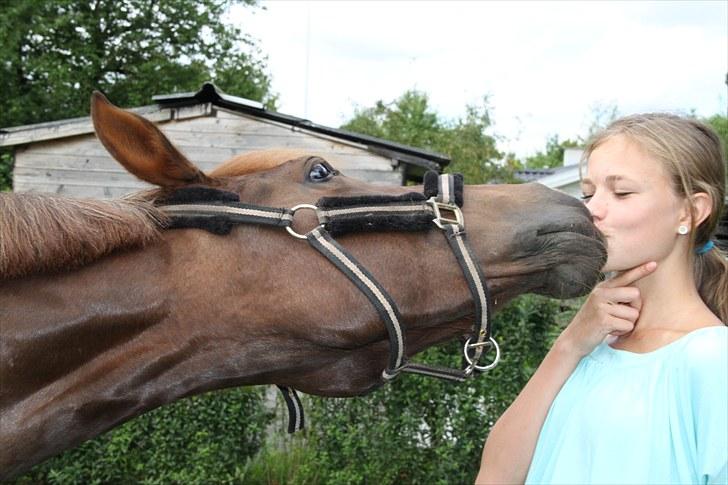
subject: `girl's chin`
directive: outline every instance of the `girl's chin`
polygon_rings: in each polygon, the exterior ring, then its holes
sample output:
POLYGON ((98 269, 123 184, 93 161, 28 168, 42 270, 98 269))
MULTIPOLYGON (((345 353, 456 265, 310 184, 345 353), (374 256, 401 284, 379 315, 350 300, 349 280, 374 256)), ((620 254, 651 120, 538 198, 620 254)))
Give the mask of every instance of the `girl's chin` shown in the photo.
POLYGON ((601 270, 604 273, 615 271, 615 266, 613 262, 611 257, 608 257, 608 258, 605 264, 601 270))
POLYGON ((625 271, 629 269, 634 266, 628 266, 628 262, 624 261, 621 261, 616 258, 609 256, 604 266, 601 271, 604 273, 617 272, 625 271))

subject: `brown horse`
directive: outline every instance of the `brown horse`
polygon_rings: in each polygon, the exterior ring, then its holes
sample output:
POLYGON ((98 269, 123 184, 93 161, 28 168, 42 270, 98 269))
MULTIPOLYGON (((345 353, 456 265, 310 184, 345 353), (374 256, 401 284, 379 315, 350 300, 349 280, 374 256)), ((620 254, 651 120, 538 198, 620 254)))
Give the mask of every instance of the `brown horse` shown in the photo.
MULTIPOLYGON (((175 189, 194 185, 236 192, 242 201, 263 206, 288 207, 333 195, 398 194, 422 188, 373 186, 338 174, 322 158, 277 151, 239 156, 205 175, 176 150, 152 123, 119 109, 97 94, 92 97, 92 115, 98 137, 127 171, 161 188, 116 201, 85 201, 30 194, 0 194, 0 413, 0 477, 10 477, 53 455, 93 437, 141 413, 189 395, 225 387, 276 383, 321 396, 356 396, 378 387, 389 350, 386 330, 368 300, 320 254, 279 228, 243 224, 224 236, 197 229, 163 230, 169 222, 154 202, 175 189)), ((562 298, 586 293, 598 279, 606 248, 583 205, 573 198, 536 184, 466 186, 463 210, 470 242, 486 276, 496 308, 520 293, 533 292, 562 298)), ((338 239, 387 289, 400 308, 410 355, 439 342, 461 336, 470 330, 473 303, 459 267, 439 229, 425 232, 359 233, 338 239)), ((296 215, 295 225, 301 233, 317 225, 312 213, 296 215)))

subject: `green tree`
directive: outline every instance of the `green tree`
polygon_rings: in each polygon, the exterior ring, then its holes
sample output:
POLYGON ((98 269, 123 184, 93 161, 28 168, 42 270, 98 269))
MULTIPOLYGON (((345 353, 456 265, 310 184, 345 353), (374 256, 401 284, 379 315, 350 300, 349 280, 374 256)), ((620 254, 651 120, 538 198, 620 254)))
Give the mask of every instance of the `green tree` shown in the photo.
POLYGON ((591 118, 587 134, 584 140, 590 140, 595 134, 603 129, 620 116, 618 108, 615 104, 598 102, 592 105, 590 109, 591 113, 591 118))
POLYGON ((342 126, 344 129, 430 150, 435 150, 439 143, 443 130, 443 124, 436 113, 430 109, 427 94, 411 89, 390 104, 378 100, 373 108, 357 109, 353 118, 342 126))
POLYGON ((575 139, 569 138, 562 141, 557 134, 552 135, 547 139, 545 148, 534 155, 527 157, 521 162, 524 167, 532 169, 539 168, 553 168, 562 166, 565 149, 582 146, 597 133, 603 129, 619 116, 619 111, 617 105, 610 103, 598 102, 591 105, 587 133, 584 135, 579 135, 575 139))
POLYGON ((480 105, 466 106, 466 114, 453 122, 442 118, 431 108, 426 93, 410 89, 393 102, 378 101, 374 107, 356 110, 354 117, 341 127, 345 129, 441 153, 451 158, 452 162, 445 171, 463 173, 467 183, 483 183, 496 180, 505 181, 513 181, 511 164, 502 163, 503 155, 496 147, 497 139, 490 131, 491 124, 489 100, 485 97, 480 105))
POLYGON ((564 153, 566 148, 571 148, 579 146, 581 142, 568 139, 560 142, 558 135, 552 135, 547 141, 545 151, 538 151, 535 155, 526 158, 525 165, 529 168, 552 168, 562 166, 564 153))
MULTIPOLYGON (((22 0, 14 3, 4 0, 0 9, 0 86, 3 95, 0 99, 0 128, 87 115, 90 92, 100 88, 119 106, 136 106, 149 104, 154 94, 197 90, 205 80, 213 80, 222 89, 237 95, 274 104, 264 59, 253 40, 239 29, 222 21, 223 14, 234 2, 253 6, 256 0, 172 0, 161 2, 154 0, 58 0, 51 2, 40 0, 22 0)), ((0 160, 0 188, 8 183, 10 158, 6 151, 0 160)))
POLYGON ((728 116, 717 114, 703 120, 705 122, 709 124, 717 133, 722 140, 724 149, 728 151, 728 116))
POLYGON ((0 192, 10 190, 12 189, 12 178, 13 158, 12 153, 8 150, 4 150, 0 149, 0 192))

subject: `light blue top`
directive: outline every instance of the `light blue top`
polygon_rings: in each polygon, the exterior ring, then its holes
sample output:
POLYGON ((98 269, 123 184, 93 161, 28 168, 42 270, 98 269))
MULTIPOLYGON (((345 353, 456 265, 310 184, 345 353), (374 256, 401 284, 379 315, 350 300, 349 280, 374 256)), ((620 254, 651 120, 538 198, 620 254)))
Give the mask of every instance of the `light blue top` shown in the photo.
POLYGON ((698 329, 655 351, 641 354, 615 349, 604 343, 582 359, 553 402, 541 431, 526 480, 527 484, 728 484, 728 326, 717 326, 698 329))

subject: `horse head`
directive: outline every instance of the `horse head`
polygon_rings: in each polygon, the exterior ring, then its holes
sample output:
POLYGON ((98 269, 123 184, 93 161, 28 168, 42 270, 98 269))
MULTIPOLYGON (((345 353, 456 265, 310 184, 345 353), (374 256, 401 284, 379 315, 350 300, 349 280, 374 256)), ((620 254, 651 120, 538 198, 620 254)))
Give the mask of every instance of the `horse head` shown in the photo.
MULTIPOLYGON (((379 317, 356 288, 310 247, 277 228, 240 226, 224 237, 195 229, 168 234, 166 241, 177 253, 184 254, 185 264, 172 271, 171 279, 187 280, 178 302, 192 320, 214 322, 217 332, 254 338, 261 355, 257 371, 267 375, 267 381, 289 385, 310 393, 337 396, 361 394, 380 384, 379 375, 387 355, 386 332, 379 317)), ((496 309, 516 295, 529 292, 564 298, 582 295, 596 283, 605 256, 604 245, 584 205, 573 198, 535 183, 518 185, 466 185, 463 209, 470 244, 485 274, 496 309)), ((315 205, 322 197, 398 195, 423 188, 378 186, 347 177, 336 170, 336 162, 315 154, 292 151, 255 152, 234 158, 206 175, 174 148, 156 126, 142 118, 114 107, 99 93, 92 98, 92 114, 97 134, 110 153, 132 174, 161 188, 156 196, 162 199, 181 187, 206 187, 236 194, 242 202, 269 207, 292 207, 302 204, 315 205)), ((413 233, 393 232, 348 234, 339 239, 391 294, 400 309, 412 352, 468 332, 473 307, 463 275, 439 230, 413 233)), ((293 226, 302 234, 319 224, 311 211, 297 211, 293 226)))

